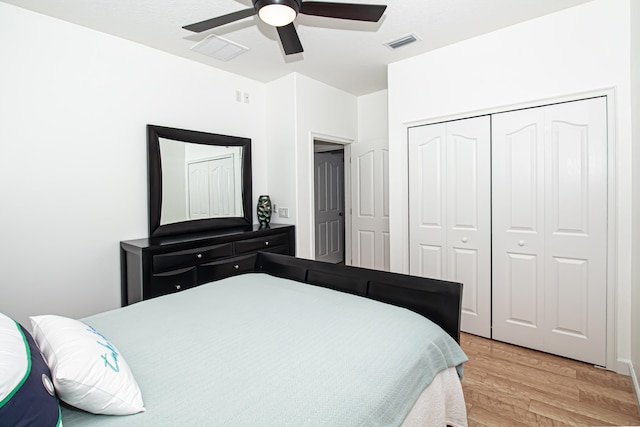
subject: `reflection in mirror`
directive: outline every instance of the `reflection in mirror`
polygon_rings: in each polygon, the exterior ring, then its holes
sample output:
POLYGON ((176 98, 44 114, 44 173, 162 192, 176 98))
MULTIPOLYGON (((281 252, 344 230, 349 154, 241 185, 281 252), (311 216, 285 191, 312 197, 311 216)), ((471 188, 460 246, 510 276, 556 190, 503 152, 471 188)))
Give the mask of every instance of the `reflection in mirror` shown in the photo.
POLYGON ((191 143, 164 138, 159 138, 163 185, 162 190, 162 205, 160 225, 200 219, 232 217, 243 217, 242 194, 242 176, 241 171, 242 147, 234 146, 220 146, 191 143))

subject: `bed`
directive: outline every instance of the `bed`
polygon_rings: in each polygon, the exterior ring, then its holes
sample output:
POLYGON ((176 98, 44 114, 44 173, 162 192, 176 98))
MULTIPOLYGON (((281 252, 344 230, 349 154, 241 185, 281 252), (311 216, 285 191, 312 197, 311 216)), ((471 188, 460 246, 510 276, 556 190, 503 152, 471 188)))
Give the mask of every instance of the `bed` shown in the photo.
MULTIPOLYGON (((217 425, 232 426, 463 426, 467 424, 461 385, 462 365, 468 359, 458 346, 462 284, 343 266, 335 266, 278 254, 257 253, 253 272, 235 275, 174 294, 152 299, 83 319, 110 355, 118 355, 122 371, 125 364, 145 403, 130 415, 117 416, 93 414, 63 403, 60 416, 66 427, 81 426, 217 425)), ((34 318, 34 337, 39 346, 47 333, 44 319, 34 318)), ((48 362, 61 355, 45 349, 43 353, 48 362)), ((66 338, 63 346, 75 341, 66 338)))

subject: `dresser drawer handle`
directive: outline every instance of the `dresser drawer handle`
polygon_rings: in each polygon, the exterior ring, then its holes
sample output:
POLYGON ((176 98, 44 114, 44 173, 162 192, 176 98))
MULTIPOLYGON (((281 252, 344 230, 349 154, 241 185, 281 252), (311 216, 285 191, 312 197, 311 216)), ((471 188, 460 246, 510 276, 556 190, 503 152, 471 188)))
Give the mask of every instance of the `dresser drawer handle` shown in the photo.
POLYGON ((233 266, 235 267, 234 268, 237 270, 238 270, 240 266, 237 264, 233 266))
POLYGON ((202 254, 198 253, 200 254, 197 254, 197 258, 200 259, 202 258, 202 254))
POLYGON ((269 245, 269 241, 266 241, 265 244, 265 246, 268 246, 269 245))
POLYGON ((175 287, 176 290, 181 290, 181 286, 180 284, 176 284, 175 287))

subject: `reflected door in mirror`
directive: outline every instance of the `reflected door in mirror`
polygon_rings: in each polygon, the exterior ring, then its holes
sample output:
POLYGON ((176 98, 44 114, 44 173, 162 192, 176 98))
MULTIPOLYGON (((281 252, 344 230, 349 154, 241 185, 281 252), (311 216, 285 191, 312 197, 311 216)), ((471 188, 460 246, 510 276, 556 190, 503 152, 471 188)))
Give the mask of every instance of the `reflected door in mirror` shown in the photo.
POLYGON ((241 170, 242 148, 235 146, 220 146, 199 144, 159 138, 162 168, 162 207, 160 221, 161 225, 200 219, 235 217, 243 217, 242 194, 242 177, 241 170))
POLYGON ((236 176, 234 162, 234 154, 213 159, 188 163, 189 219, 214 218, 238 216, 237 212, 241 213, 242 205, 238 204, 235 189, 236 176))

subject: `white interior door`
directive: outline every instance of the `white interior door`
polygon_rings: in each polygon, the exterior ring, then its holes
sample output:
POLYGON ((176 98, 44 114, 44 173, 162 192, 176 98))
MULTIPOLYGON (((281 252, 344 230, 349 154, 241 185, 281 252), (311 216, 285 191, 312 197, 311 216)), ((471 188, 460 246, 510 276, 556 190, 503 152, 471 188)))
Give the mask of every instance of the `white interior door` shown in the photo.
POLYGON ((493 188, 493 338, 599 365, 606 363, 607 164, 606 98, 586 100, 497 114, 493 118, 492 152, 493 188))
POLYGON ((389 204, 388 145, 385 138, 351 144, 352 208, 352 265, 368 268, 389 271, 390 267, 389 240, 389 204))
POLYGON ((491 333, 491 242, 490 215, 491 209, 490 186, 490 116, 483 116, 462 120, 411 128, 409 132, 409 195, 410 273, 415 275, 450 280, 463 283, 462 319, 461 330, 488 338, 491 333))
POLYGON ((344 262, 344 152, 340 151, 315 153, 315 206, 316 242, 316 260, 334 263, 344 262))

